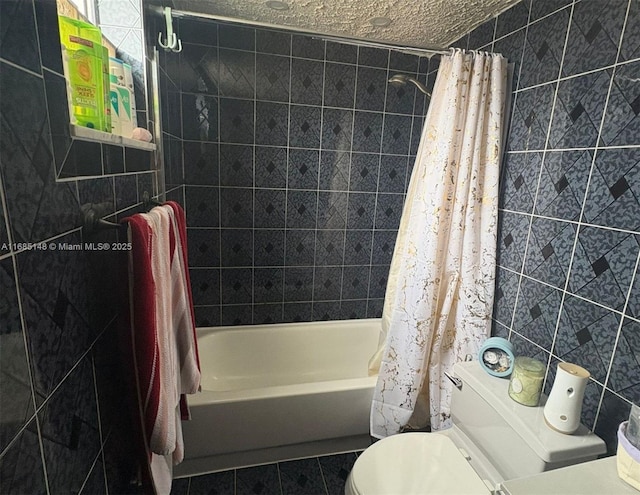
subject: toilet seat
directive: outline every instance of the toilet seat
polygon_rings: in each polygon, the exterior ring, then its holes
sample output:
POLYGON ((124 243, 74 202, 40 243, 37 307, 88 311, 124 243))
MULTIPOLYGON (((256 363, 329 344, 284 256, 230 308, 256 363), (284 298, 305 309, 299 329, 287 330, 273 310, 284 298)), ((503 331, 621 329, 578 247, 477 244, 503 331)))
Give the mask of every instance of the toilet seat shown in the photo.
POLYGON ((375 443, 364 451, 358 458, 348 478, 345 489, 346 495, 410 495, 443 494, 491 495, 491 492, 450 438, 442 433, 406 433, 389 437, 375 443))

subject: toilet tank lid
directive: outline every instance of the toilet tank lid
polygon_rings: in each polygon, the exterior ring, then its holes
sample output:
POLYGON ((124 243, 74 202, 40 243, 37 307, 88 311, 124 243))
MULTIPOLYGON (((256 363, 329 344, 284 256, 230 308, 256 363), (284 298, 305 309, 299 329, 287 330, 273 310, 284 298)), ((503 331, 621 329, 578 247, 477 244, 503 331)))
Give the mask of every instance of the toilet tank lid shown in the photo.
POLYGON ((541 400, 541 404, 537 407, 524 406, 511 399, 508 394, 509 378, 501 378, 490 376, 483 370, 477 361, 457 363, 454 366, 454 372, 463 382, 463 386, 470 386, 501 415, 507 423, 544 462, 552 463, 588 457, 595 457, 606 452, 606 446, 604 441, 581 424, 578 430, 573 435, 568 435, 557 432, 546 425, 543 413, 543 407, 546 397, 543 393, 541 400))

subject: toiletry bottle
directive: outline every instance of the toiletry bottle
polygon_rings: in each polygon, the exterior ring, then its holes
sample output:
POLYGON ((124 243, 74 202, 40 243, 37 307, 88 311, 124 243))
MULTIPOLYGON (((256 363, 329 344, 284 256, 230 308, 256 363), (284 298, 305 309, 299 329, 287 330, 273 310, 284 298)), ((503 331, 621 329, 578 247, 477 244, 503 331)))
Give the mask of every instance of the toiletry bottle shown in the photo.
POLYGON ((59 16, 59 25, 63 56, 63 64, 66 77, 71 119, 73 124, 104 131, 104 107, 102 49, 102 45, 84 36, 94 37, 96 28, 90 24, 63 16, 59 16))
POLYGON ((137 107, 136 103, 135 94, 134 82, 131 65, 123 62, 124 73, 124 77, 125 85, 130 92, 131 98, 130 97, 131 105, 131 114, 132 126, 134 129, 138 127, 137 116, 137 107))

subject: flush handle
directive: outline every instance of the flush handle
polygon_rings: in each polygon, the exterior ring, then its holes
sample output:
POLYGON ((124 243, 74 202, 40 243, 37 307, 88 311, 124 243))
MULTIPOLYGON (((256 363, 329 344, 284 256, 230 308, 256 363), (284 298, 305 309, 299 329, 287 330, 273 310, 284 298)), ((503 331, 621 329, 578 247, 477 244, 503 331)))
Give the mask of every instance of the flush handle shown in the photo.
POLYGON ((444 374, 454 385, 458 390, 462 390, 463 383, 461 379, 453 376, 448 373, 449 372, 444 372, 444 374))

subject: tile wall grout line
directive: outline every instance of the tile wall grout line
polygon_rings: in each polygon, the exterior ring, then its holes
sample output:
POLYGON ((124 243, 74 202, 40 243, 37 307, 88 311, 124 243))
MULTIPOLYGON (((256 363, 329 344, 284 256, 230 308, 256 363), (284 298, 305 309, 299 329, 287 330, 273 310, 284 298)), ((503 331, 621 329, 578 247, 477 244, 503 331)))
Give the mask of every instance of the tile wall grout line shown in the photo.
MULTIPOLYGON (((255 287, 256 278, 255 263, 255 238, 256 216, 256 198, 255 175, 255 166, 256 146, 257 128, 258 90, 257 92, 258 75, 257 35, 257 30, 252 28, 254 39, 253 64, 253 84, 254 116, 253 141, 251 145, 252 151, 252 181, 251 185, 252 207, 251 240, 251 296, 249 322, 254 325, 255 287)), ((288 121, 287 119, 287 140, 289 134, 288 121)), ((289 119, 290 106, 286 108, 289 119)), ((221 292, 223 288, 221 283, 221 292)))
MULTIPOLYGON (((601 308, 607 311, 621 316, 625 316, 631 320, 640 322, 640 320, 630 315, 626 315, 620 310, 609 307, 601 303, 571 292, 562 289, 547 282, 538 279, 522 272, 522 276, 528 280, 534 282, 562 293, 568 294, 575 298, 601 308)), ((520 273, 506 266, 498 265, 498 267, 516 276, 520 275, 520 273)))
MULTIPOLYGON (((218 209, 217 227, 218 237, 218 255, 219 259, 218 278, 218 299, 219 303, 218 326, 223 324, 224 303, 223 292, 223 266, 222 255, 223 251, 222 240, 222 167, 221 140, 221 99, 220 82, 217 85, 217 116, 218 122, 217 137, 218 143, 217 147, 218 183, 217 187, 218 191, 217 205, 218 209)), ((220 47, 219 24, 215 22, 216 57, 218 62, 216 68, 218 81, 221 82, 220 69, 220 47)), ((186 185, 185 183, 185 202, 186 200, 186 185)), ((183 159, 183 168, 184 166, 184 157, 183 159)), ((186 178, 183 171, 183 177, 186 178)))
MULTIPOLYGON (((625 319, 624 315, 628 306, 629 298, 633 289, 633 283, 636 276, 640 261, 640 250, 637 256, 635 268, 630 282, 622 311, 623 315, 620 319, 616 335, 603 386, 595 416, 592 431, 596 428, 608 386, 612 368, 618 348, 618 344, 622 331, 622 327, 625 319)), ((610 77, 608 90, 604 104, 596 141, 596 148, 593 154, 591 166, 585 190, 582 207, 580 214, 579 221, 581 224, 583 218, 587 199, 589 192, 589 188, 596 164, 599 150, 598 146, 601 140, 602 133, 606 119, 609 102, 617 70, 615 64, 610 77)), ((619 37, 615 62, 619 61, 623 41, 627 25, 632 0, 627 1, 627 7, 623 24, 619 37)), ((580 229, 576 237, 576 244, 579 235, 580 229)), ((573 262, 573 254, 571 260, 573 262)))
MULTIPOLYGON (((556 106, 559 87, 559 80, 561 73, 567 48, 573 15, 574 5, 572 2, 567 26, 558 73, 555 82, 549 83, 555 86, 553 99, 549 116, 549 121, 547 125, 544 148, 540 164, 533 203, 531 211, 534 212, 536 207, 541 180, 544 168, 544 161, 547 153, 546 149, 549 143, 556 106)), ((530 216, 525 247, 522 257, 522 262, 519 275, 515 301, 510 326, 509 341, 511 338, 511 334, 514 330, 514 325, 520 296, 523 277, 525 269, 533 221, 533 217, 530 216)), ((548 359, 546 365, 545 376, 542 383, 546 382, 551 364, 551 356, 554 345, 562 309, 563 293, 559 311, 557 318, 548 359)), ((523 47, 524 51, 526 44, 526 36, 523 47)), ((574 244, 577 240, 577 233, 574 242, 574 244)), ((571 271, 569 266, 567 274, 571 271)), ((527 27, 527 36, 528 34, 528 25, 527 27)), ((568 281, 569 275, 566 276, 568 281)))

